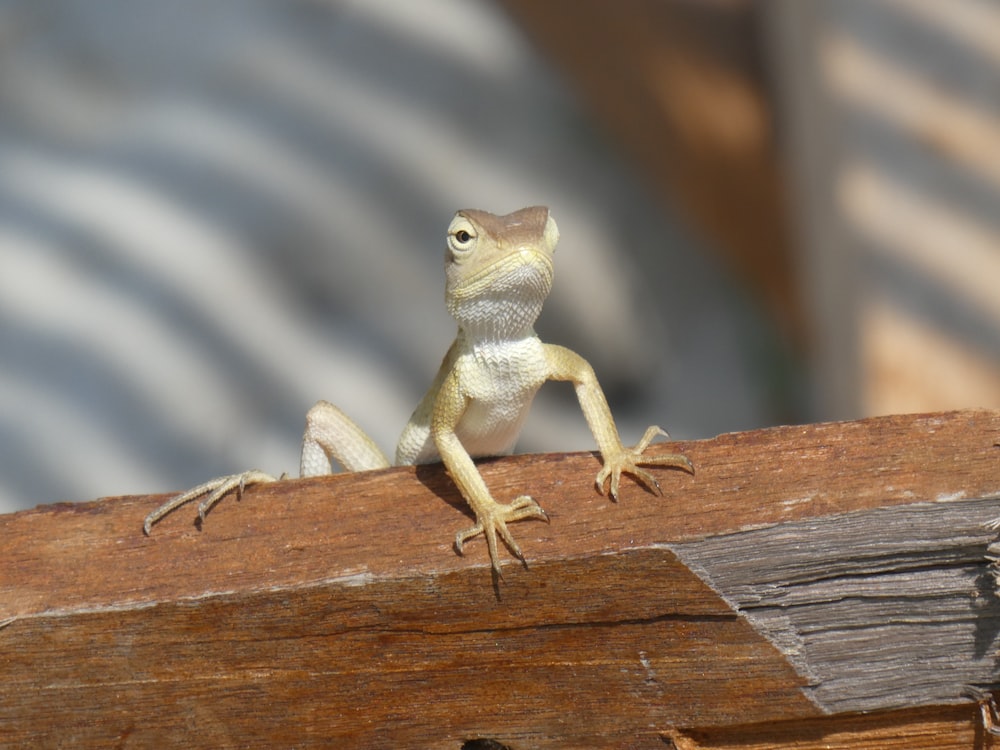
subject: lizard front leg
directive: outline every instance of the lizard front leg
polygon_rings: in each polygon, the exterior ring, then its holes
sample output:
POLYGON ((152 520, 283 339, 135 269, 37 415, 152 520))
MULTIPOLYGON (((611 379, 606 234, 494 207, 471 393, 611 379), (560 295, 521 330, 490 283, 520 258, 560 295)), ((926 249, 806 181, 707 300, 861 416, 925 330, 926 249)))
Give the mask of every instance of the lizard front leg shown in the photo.
POLYGON ((606 399, 591 366, 583 357, 564 347, 546 344, 544 350, 549 370, 549 378, 573 382, 584 415, 601 453, 603 465, 595 480, 598 491, 603 494, 610 479, 609 496, 617 501, 621 474, 630 474, 650 491, 658 495, 662 494, 659 483, 653 475, 640 466, 667 466, 679 468, 693 474, 695 469, 689 459, 681 454, 668 454, 660 456, 644 456, 643 452, 657 435, 667 436, 659 426, 650 426, 634 448, 625 448, 621 441, 606 399))
POLYGON ((456 429, 468 409, 469 399, 461 392, 458 376, 453 372, 442 384, 436 398, 431 424, 431 433, 438 451, 451 477, 476 516, 476 525, 455 535, 456 550, 461 554, 465 542, 482 533, 486 540, 492 568, 496 576, 502 577, 497 540, 498 535, 518 559, 524 562, 524 556, 507 528, 508 523, 532 517, 548 519, 543 509, 529 496, 523 494, 507 505, 494 501, 471 457, 456 434, 456 429))

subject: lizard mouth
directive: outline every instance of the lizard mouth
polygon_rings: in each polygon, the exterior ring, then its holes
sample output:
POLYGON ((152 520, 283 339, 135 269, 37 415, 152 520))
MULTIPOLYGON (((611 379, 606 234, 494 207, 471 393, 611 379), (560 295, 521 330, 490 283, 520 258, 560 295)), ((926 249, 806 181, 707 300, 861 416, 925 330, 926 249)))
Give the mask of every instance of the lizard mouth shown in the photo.
POLYGON ((494 298, 498 296, 507 296, 513 293, 521 298, 536 297, 544 300, 551 288, 554 274, 553 260, 546 253, 530 248, 523 248, 517 253, 507 255, 473 274, 450 290, 450 297, 454 300, 466 300, 486 296, 494 298))

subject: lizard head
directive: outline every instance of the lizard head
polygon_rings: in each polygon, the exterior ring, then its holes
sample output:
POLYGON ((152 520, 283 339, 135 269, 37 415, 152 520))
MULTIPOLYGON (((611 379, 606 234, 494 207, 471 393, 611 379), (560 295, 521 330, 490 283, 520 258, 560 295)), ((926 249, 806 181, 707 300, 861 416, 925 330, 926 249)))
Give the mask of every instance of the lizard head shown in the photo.
POLYGON ((520 335, 534 324, 551 289, 553 278, 553 255, 559 236, 558 228, 547 207, 535 206, 501 216, 478 210, 462 210, 456 213, 448 229, 446 255, 446 299, 448 310, 464 331, 474 335, 504 338, 520 335))

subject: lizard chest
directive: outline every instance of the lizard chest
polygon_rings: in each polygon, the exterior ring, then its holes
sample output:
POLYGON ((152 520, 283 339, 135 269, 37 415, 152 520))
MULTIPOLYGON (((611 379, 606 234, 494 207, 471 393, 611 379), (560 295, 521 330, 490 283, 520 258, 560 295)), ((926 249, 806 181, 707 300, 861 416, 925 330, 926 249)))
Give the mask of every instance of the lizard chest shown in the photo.
POLYGON ((497 455, 511 451, 537 391, 547 378, 548 370, 542 343, 534 336, 519 341, 484 344, 471 348, 459 356, 456 366, 462 392, 468 400, 468 406, 456 430, 461 441, 471 455, 497 455))

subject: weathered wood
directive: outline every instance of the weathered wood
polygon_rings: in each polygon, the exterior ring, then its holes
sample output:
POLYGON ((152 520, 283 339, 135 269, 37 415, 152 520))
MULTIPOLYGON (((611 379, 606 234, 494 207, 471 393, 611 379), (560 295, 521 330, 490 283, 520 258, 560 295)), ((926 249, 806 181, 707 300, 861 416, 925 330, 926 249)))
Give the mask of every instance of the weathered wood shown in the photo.
POLYGON ((88 504, 48 506, 0 518, 0 664, 0 729, 5 743, 28 746, 315 746, 459 748, 465 739, 489 736, 515 748, 685 747, 728 747, 744 736, 763 746, 819 747, 818 736, 879 732, 881 747, 906 746, 969 747, 977 708, 961 694, 964 682, 995 683, 994 642, 1000 621, 984 554, 993 535, 980 524, 1000 511, 1000 413, 972 411, 769 429, 657 449, 686 451, 697 467, 696 476, 658 469, 665 497, 654 497, 628 482, 617 505, 592 490, 599 461, 591 454, 524 456, 481 462, 484 477, 500 501, 529 490, 548 511, 552 523, 524 522, 511 527, 532 564, 527 571, 510 560, 496 595, 482 543, 472 541, 461 558, 450 547, 455 532, 469 525, 468 512, 440 466, 405 468, 251 487, 241 502, 226 498, 197 530, 193 508, 180 509, 143 537, 141 521, 165 496, 114 498, 88 504), (878 711, 881 722, 854 729, 849 711, 878 711))
POLYGON ((996 656, 992 645, 1000 628, 1000 602, 994 593, 995 582, 985 563, 984 542, 991 536, 982 525, 1000 513, 1000 497, 976 501, 923 503, 861 511, 718 536, 672 547, 678 556, 750 620, 757 631, 767 636, 811 683, 805 692, 826 712, 840 713, 955 702, 966 685, 988 685, 996 680, 996 656))

